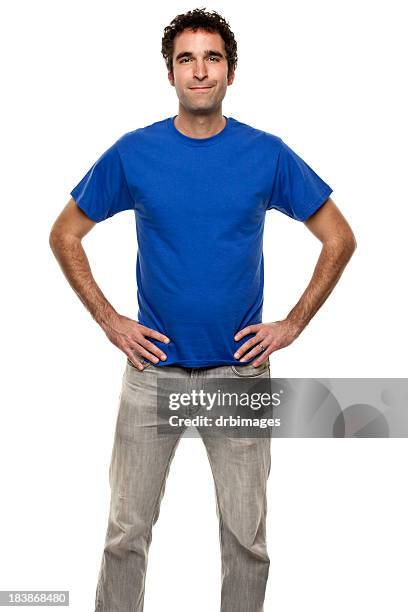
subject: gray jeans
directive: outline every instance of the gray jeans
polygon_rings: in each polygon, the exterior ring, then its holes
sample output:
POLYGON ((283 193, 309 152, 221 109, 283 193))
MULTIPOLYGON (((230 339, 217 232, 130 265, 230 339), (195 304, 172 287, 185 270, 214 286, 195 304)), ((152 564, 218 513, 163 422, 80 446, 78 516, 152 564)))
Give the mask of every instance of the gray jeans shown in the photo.
MULTIPOLYGON (((149 548, 152 536, 152 528, 157 520, 171 462, 180 439, 186 428, 179 433, 159 434, 156 428, 158 418, 157 405, 157 385, 161 377, 180 379, 180 390, 187 393, 197 382, 210 377, 227 378, 256 376, 270 378, 269 359, 257 367, 250 364, 204 368, 187 368, 176 366, 157 367, 143 359, 145 367, 141 372, 127 360, 123 377, 109 475, 111 494, 109 518, 95 600, 95 612, 142 612, 144 605, 144 589, 149 548)), ((214 480, 222 564, 221 585, 221 612, 262 612, 270 564, 266 544, 267 481, 270 471, 270 437, 257 437, 245 438, 209 435, 208 428, 197 427, 206 449, 214 480)), ((180 410, 186 417, 195 416, 204 408, 191 406, 180 410)))

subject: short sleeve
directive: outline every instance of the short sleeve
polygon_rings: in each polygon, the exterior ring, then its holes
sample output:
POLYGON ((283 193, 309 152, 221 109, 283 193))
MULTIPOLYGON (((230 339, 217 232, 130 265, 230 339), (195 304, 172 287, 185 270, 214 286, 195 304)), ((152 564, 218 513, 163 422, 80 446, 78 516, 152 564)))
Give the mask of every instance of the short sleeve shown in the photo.
POLYGON ((96 161, 70 193, 78 206, 89 218, 96 222, 102 221, 122 211, 134 208, 134 203, 129 190, 117 145, 115 142, 96 161))
POLYGON ((326 201, 333 190, 323 179, 319 177, 313 169, 279 137, 280 148, 278 153, 276 171, 274 177, 272 192, 266 209, 277 209, 295 220, 304 221, 310 216, 326 201))

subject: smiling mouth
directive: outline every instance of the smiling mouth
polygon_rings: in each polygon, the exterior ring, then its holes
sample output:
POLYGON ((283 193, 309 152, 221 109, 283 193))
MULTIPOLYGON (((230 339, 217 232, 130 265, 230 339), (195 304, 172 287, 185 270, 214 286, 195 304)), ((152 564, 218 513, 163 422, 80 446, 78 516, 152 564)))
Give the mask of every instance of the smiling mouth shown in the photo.
POLYGON ((210 87, 205 87, 189 88, 195 91, 206 91, 212 88, 212 86, 210 87))

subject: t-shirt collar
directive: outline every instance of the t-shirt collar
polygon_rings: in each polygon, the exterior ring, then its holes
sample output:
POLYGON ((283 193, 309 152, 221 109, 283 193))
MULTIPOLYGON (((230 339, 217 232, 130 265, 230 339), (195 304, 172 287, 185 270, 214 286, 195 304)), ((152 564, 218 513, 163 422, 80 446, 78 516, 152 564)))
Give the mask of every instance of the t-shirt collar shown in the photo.
POLYGON ((179 131, 174 124, 174 120, 177 115, 167 118, 167 125, 172 136, 178 138, 180 142, 192 146, 208 146, 219 143, 227 137, 230 130, 231 122, 229 117, 223 116, 226 120, 226 124, 222 130, 216 134, 212 136, 204 138, 194 138, 186 135, 179 131))

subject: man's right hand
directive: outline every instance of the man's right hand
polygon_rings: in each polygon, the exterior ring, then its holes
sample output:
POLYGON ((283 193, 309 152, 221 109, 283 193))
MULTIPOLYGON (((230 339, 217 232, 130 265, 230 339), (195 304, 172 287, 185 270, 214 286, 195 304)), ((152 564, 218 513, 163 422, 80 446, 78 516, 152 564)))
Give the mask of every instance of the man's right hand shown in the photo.
POLYGON ((112 343, 125 353, 133 365, 143 371, 144 367, 139 358, 142 356, 156 364, 161 359, 166 361, 167 357, 165 353, 148 339, 150 337, 165 343, 171 342, 166 336, 127 317, 116 313, 114 317, 110 318, 109 323, 105 322, 100 325, 107 336, 112 343))

